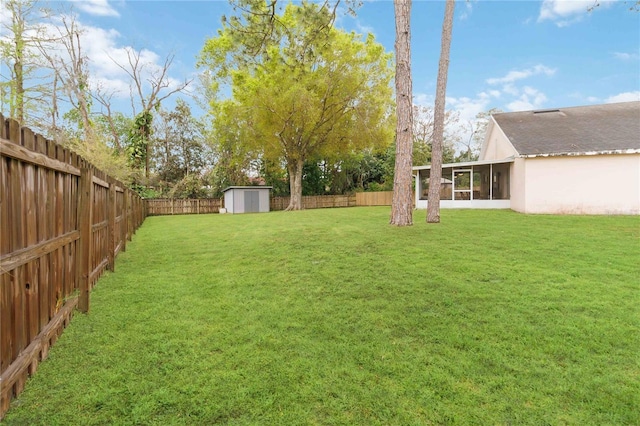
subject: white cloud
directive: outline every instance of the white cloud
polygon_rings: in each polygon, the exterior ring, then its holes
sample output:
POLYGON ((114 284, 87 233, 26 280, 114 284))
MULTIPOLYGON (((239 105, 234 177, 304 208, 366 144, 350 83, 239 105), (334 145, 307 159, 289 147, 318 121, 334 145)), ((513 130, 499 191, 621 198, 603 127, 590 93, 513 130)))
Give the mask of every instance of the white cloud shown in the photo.
POLYGON ((366 34, 370 34, 374 35, 375 38, 376 34, 374 27, 362 24, 359 20, 356 19, 355 23, 357 29, 359 33, 366 34))
POLYGON ((524 96, 525 94, 529 100, 530 98, 535 106, 539 106, 546 102, 547 98, 544 94, 536 89, 526 86, 524 88, 524 96))
POLYGON ((473 5, 471 1, 470 0, 465 2, 466 6, 465 10, 462 11, 460 16, 459 19, 461 20, 465 20, 469 18, 473 11, 473 5))
POLYGON ((428 95, 424 93, 415 93, 413 97, 413 103, 417 105, 429 106, 433 105, 434 101, 434 97, 432 95, 428 95))
POLYGON ((447 97, 447 104, 449 108, 458 112, 462 121, 466 122, 471 121, 475 121, 476 114, 487 110, 491 100, 491 96, 484 92, 480 92, 475 98, 461 97, 462 98, 447 97))
POLYGON ((517 96, 520 92, 518 88, 513 84, 505 84, 502 88, 503 92, 513 96, 517 96))
MULTIPOLYGON (((585 15, 589 13, 597 3, 593 0, 543 0, 538 18, 538 23, 546 20, 553 21, 559 27, 565 27, 574 23, 581 21, 585 15)), ((603 1, 599 7, 608 7, 610 2, 603 1)))
POLYGON ((120 13, 109 4, 109 0, 70 0, 76 5, 78 9, 84 12, 93 15, 98 16, 109 17, 107 16, 115 17, 119 17, 120 13))
POLYGON ((506 74, 505 76, 496 78, 490 78, 485 81, 490 85, 503 84, 509 84, 519 80, 525 79, 535 75, 543 74, 549 76, 555 75, 556 69, 551 68, 541 64, 538 64, 531 68, 526 69, 522 70, 513 70, 506 74))
POLYGON ((640 56, 637 52, 630 53, 622 52, 614 52, 613 55, 616 59, 621 59, 619 60, 626 61, 635 60, 639 58, 640 56))
POLYGON ((528 101, 526 100, 519 99, 511 102, 507 104, 507 108, 511 111, 526 111, 535 109, 534 105, 528 101))
POLYGON ((589 96, 588 98, 587 96, 587 101, 591 103, 596 103, 600 102, 600 99, 597 97, 593 96, 589 96))
POLYGON ((626 92, 615 95, 610 97, 605 100, 606 103, 629 102, 634 101, 640 101, 640 91, 634 91, 630 92, 626 92))
POLYGON ((511 111, 516 111, 531 110, 539 108, 548 100, 545 94, 534 88, 527 86, 525 86, 522 91, 522 93, 519 98, 507 104, 507 108, 511 111))

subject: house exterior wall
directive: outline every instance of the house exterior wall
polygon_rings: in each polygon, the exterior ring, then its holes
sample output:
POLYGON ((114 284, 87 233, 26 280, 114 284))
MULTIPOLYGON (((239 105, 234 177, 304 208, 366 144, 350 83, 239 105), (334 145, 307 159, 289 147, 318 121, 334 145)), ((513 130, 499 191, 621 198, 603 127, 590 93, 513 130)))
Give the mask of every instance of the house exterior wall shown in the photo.
POLYGON ((526 160, 522 158, 515 158, 510 173, 511 209, 520 212, 526 212, 526 160))
POLYGON ((512 190, 511 209, 524 213, 569 214, 625 214, 636 215, 640 214, 640 154, 620 154, 611 155, 540 157, 516 159, 512 173, 512 190))
POLYGON ((479 159, 480 161, 491 160, 502 160, 517 155, 517 152, 507 137, 499 126, 491 119, 492 121, 489 126, 488 132, 489 132, 482 147, 479 159))

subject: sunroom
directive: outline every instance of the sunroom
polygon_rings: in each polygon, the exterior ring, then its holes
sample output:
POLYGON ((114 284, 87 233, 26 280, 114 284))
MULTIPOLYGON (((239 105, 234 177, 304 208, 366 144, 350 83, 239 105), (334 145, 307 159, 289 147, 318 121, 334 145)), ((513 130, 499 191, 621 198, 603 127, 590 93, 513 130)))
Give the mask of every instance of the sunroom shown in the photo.
MULTIPOLYGON (((440 188, 441 208, 510 209, 510 186, 511 182, 510 175, 513 162, 513 158, 502 160, 492 160, 443 164, 440 188)), ((416 179, 415 192, 415 204, 418 209, 427 209, 431 166, 413 166, 414 175, 416 179)))

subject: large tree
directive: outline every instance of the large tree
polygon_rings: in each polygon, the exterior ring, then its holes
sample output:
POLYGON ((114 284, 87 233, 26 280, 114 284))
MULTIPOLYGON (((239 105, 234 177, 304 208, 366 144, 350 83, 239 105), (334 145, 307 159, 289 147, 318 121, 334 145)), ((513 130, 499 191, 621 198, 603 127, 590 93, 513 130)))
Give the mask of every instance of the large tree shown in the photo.
POLYGON ((288 210, 301 209, 303 167, 306 160, 331 154, 344 153, 390 142, 389 122, 392 114, 391 69, 391 55, 369 35, 364 39, 359 35, 334 28, 335 9, 327 5, 308 2, 287 5, 281 15, 277 14, 265 2, 252 2, 248 11, 224 21, 218 36, 207 41, 201 53, 200 64, 216 77, 216 89, 224 90, 223 85, 227 84, 235 106, 235 114, 239 120, 247 125, 247 136, 242 142, 259 153, 264 159, 283 162, 288 170, 291 199, 288 210))
POLYGON ((412 164, 413 124, 410 36, 411 0, 394 0, 396 31, 395 49, 396 53, 396 74, 395 78, 396 90, 397 117, 396 134, 396 151, 392 205, 390 222, 392 225, 403 226, 412 225, 412 216, 413 206, 411 185, 412 181, 412 164))
POLYGON ((445 9, 445 13, 442 30, 441 47, 437 81, 434 111, 434 135, 432 149, 432 155, 429 191, 428 195, 427 218, 427 223, 440 223, 440 183, 442 175, 443 144, 444 134, 445 110, 445 102, 451 39, 452 37, 453 20, 455 5, 455 0, 446 0, 445 9))

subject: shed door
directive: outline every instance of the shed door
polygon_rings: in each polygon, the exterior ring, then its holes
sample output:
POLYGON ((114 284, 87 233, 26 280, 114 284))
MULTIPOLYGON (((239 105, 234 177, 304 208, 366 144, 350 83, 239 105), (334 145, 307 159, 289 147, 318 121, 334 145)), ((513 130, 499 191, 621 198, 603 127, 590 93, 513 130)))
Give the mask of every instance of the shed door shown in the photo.
POLYGON ((259 212, 259 191, 244 191, 244 196, 245 212, 249 213, 254 212, 259 212))

